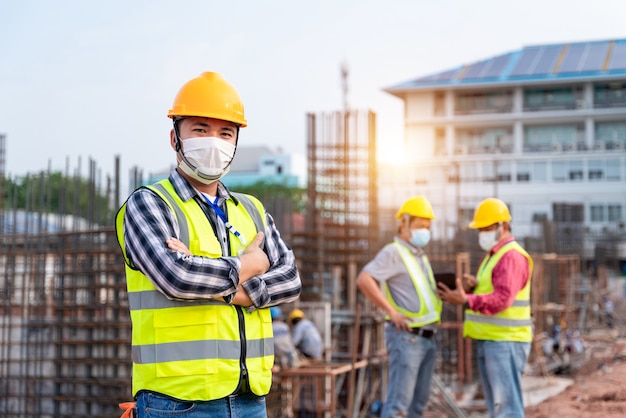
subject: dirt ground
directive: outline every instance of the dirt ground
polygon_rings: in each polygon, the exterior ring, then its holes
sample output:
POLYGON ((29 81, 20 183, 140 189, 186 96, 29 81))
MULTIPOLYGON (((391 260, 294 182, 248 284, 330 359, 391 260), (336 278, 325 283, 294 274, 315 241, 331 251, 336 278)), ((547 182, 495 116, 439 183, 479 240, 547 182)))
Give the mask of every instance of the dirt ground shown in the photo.
POLYGON ((589 417, 608 418, 626 417, 626 301, 618 300, 615 307, 615 327, 611 329, 602 324, 595 326, 589 334, 583 336, 586 347, 586 354, 584 363, 565 377, 572 380, 572 384, 560 393, 546 399, 540 403, 526 408, 526 418, 585 418, 589 417))

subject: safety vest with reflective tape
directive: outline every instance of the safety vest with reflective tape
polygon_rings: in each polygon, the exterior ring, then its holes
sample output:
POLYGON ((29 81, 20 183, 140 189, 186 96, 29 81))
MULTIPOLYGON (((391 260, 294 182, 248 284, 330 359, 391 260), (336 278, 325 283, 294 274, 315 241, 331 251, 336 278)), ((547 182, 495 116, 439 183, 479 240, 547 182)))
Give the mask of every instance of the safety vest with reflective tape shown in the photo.
MULTIPOLYGON (((141 390, 151 390, 183 400, 214 400, 230 395, 237 389, 243 375, 247 374, 250 390, 258 396, 267 395, 271 386, 271 370, 274 360, 272 323, 269 309, 259 309, 249 312, 244 308, 213 300, 193 301, 176 301, 167 299, 144 274, 131 266, 125 252, 123 226, 126 203, 117 214, 116 225, 118 240, 126 261, 126 274, 132 329, 132 356, 133 360, 132 389, 134 395, 141 390)), ((160 195, 176 215, 180 231, 180 240, 185 243, 193 255, 217 258, 222 256, 221 246, 203 210, 195 200, 182 201, 168 179, 147 187, 160 195)), ((265 229, 264 208, 258 200, 251 196, 233 193, 238 199, 238 205, 231 199, 226 201, 228 220, 246 237, 254 237, 257 231, 265 229)), ((229 255, 237 255, 245 247, 231 234, 229 255)))
POLYGON ((470 310, 465 310, 464 336, 478 340, 532 342, 532 328, 530 298, 531 279, 533 268, 533 260, 523 248, 514 240, 502 246, 492 257, 486 257, 481 263, 477 277, 477 285, 473 294, 488 294, 493 292, 492 271, 504 254, 510 251, 517 251, 526 257, 529 263, 529 275, 526 285, 517 294, 512 306, 494 315, 486 315, 470 310))
MULTIPOLYGON (((425 276, 414 255, 407 247, 396 241, 387 245, 393 245, 397 249, 413 283, 416 293, 416 295, 420 302, 420 308, 419 312, 412 312, 399 306, 394 300, 388 286, 387 282, 384 282, 384 286, 386 298, 395 309, 411 319, 410 328, 421 327, 428 324, 440 322, 440 316, 442 308, 442 303, 435 292, 435 283, 431 267, 426 255, 421 255, 422 264, 426 267, 428 276, 425 276)), ((386 319, 391 319, 387 314, 386 319)))

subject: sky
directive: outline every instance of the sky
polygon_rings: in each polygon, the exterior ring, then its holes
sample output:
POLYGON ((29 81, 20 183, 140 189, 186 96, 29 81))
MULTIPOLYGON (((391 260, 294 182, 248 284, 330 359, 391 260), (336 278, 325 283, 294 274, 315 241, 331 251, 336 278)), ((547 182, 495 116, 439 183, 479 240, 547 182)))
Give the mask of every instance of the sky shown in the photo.
POLYGON ((386 87, 523 48, 530 45, 626 38, 626 2, 621 0, 533 0, 518 1, 486 0, 326 0, 306 1, 284 0, 117 0, 97 1, 75 0, 0 0, 3 21, 0 27, 0 133, 5 133, 5 171, 11 178, 51 168, 63 171, 81 166, 86 176, 89 160, 95 161, 100 176, 113 175, 115 158, 119 155, 123 177, 135 166, 147 174, 169 170, 176 158, 169 144, 170 121, 166 115, 181 85, 205 71, 219 71, 241 94, 249 126, 240 132, 240 146, 265 144, 292 153, 306 154, 306 114, 341 111, 344 101, 341 76, 341 65, 348 67, 348 104, 353 109, 371 110, 377 114, 377 136, 380 159, 388 162, 400 155, 404 134, 402 101, 384 91, 386 87))

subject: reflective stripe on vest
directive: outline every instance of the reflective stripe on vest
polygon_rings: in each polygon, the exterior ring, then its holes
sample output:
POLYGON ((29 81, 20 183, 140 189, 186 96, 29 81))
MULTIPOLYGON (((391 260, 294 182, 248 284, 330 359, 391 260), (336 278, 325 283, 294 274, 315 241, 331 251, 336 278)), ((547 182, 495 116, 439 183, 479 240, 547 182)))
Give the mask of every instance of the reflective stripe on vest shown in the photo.
POLYGON ((488 294, 493 292, 492 275, 493 269, 507 251, 516 251, 525 256, 529 263, 529 276, 525 287, 518 292, 512 305, 503 311, 493 315, 486 315, 470 310, 465 310, 464 336, 479 340, 502 341, 513 341, 528 342, 532 341, 532 324, 530 302, 530 293, 533 264, 532 258, 528 254, 517 242, 513 241, 502 246, 496 253, 482 261, 477 278, 478 284, 473 294, 488 294))
MULTIPOLYGON (((141 389, 151 390, 184 400, 209 400, 222 398, 234 392, 238 386, 242 369, 247 370, 251 392, 259 395, 268 394, 271 384, 271 368, 273 364, 273 339, 271 318, 268 309, 247 310, 219 301, 176 301, 168 299, 154 287, 151 281, 139 271, 130 266, 124 250, 123 229, 124 206, 120 209, 116 222, 118 240, 125 256, 128 293, 132 326, 133 396, 141 389)), ((222 252, 220 243, 213 233, 205 233, 213 230, 208 219, 195 199, 184 202, 176 193, 170 182, 166 180, 148 187, 164 199, 176 217, 181 241, 185 242, 192 254, 219 258, 222 252)), ((256 198, 239 195, 239 206, 231 198, 225 202, 229 219, 244 235, 254 236, 258 230, 264 230, 264 208, 256 198), (248 214, 252 207, 254 214, 248 214)), ((237 254, 242 248, 238 239, 230 239, 230 254, 237 254)))
MULTIPOLYGON (((395 309, 412 319, 410 327, 420 327, 432 323, 439 322, 442 305, 434 290, 435 283, 430 265, 426 256, 422 255, 422 261, 427 270, 428 276, 424 276, 424 274, 413 254, 408 248, 396 241, 391 244, 396 247, 407 270, 411 278, 418 298, 420 302, 420 312, 411 312, 397 305, 393 299, 386 281, 384 284, 387 299, 395 309)), ((386 316, 387 320, 390 317, 386 316)))

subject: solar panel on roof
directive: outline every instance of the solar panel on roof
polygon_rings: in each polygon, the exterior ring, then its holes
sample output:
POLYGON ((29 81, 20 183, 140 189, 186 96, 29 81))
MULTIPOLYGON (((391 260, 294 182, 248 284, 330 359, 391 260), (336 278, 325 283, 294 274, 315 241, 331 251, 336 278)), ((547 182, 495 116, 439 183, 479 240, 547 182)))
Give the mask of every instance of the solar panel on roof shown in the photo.
POLYGON ((609 42, 597 42, 591 44, 583 64, 581 71, 584 72, 601 71, 605 62, 607 53, 609 49, 609 42))
POLYGON ((556 46, 549 46, 541 48, 541 55, 538 59, 537 63, 531 70, 529 75, 537 75, 548 74, 552 72, 554 68, 554 66, 563 47, 561 44, 556 46))
POLYGON ((433 75, 429 75, 424 77, 418 79, 414 81, 418 83, 423 82, 432 82, 437 80, 438 73, 433 75))
POLYGON ((448 81, 454 79, 456 74, 458 70, 456 68, 455 70, 451 70, 443 72, 438 74, 437 77, 436 81, 448 81))
POLYGON ((626 43, 615 43, 610 60, 607 69, 608 71, 617 70, 622 70, 626 69, 626 43))
POLYGON ((567 51, 561 64, 558 69, 558 73, 570 73, 579 72, 585 57, 586 57, 586 52, 588 48, 588 44, 577 44, 575 45, 570 45, 567 51))
POLYGON ((476 63, 472 64, 468 70, 464 73, 463 78, 464 79, 473 79, 480 78, 480 75, 487 62, 488 61, 483 61, 476 63))
POLYGON ((485 68, 482 75, 482 78, 490 78, 499 77, 504 69, 505 69, 511 57, 510 53, 495 58, 490 61, 492 65, 488 68, 485 68))
POLYGON ((517 63, 509 75, 513 76, 520 76, 527 75, 529 72, 539 52, 539 48, 528 48, 523 50, 521 55, 517 63))

